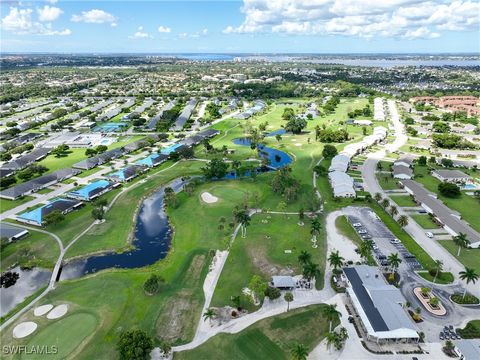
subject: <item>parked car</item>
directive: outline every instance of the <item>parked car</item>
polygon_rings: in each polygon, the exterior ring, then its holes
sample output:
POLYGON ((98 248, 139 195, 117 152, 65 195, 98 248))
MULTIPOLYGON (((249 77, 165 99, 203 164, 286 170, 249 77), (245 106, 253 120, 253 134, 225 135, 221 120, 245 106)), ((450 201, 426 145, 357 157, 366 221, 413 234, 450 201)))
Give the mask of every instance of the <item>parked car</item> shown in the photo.
POLYGON ((425 233, 428 238, 433 238, 434 236, 432 232, 427 232, 425 233))
POLYGON ((361 229, 357 231, 359 232, 357 233, 362 234, 367 234, 367 230, 361 229))
POLYGON ((393 239, 391 239, 390 242, 392 244, 397 244, 401 243, 400 240, 399 240, 395 238, 393 239))
POLYGON ((360 223, 353 223, 353 226, 356 227, 360 227, 363 225, 360 223))
POLYGON ((368 234, 361 235, 361 238, 364 239, 371 239, 372 237, 372 236, 368 234))

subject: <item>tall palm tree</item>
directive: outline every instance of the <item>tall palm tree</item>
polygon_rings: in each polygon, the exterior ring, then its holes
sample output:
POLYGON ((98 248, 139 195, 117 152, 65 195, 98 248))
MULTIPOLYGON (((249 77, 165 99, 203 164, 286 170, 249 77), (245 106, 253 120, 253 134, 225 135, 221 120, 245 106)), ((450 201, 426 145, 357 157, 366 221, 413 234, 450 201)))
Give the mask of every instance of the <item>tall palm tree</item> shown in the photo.
POLYGON ((433 282, 434 284, 439 274, 443 269, 443 262, 440 260, 435 260, 436 271, 434 279, 433 278, 433 282))
POLYGON ((398 219, 397 221, 398 223, 402 228, 408 225, 409 221, 408 217, 405 215, 401 215, 398 219))
POLYGON ((308 355, 308 349, 305 345, 298 343, 294 345, 293 344, 291 351, 292 359, 295 360, 306 360, 308 355))
POLYGON ((216 313, 213 309, 209 308, 210 309, 207 309, 203 315, 204 321, 208 320, 207 319, 211 321, 211 320, 216 314, 216 313))
POLYGON ((309 262, 303 266, 303 276, 309 281, 315 278, 319 272, 319 268, 318 264, 315 264, 311 262, 309 262))
MULTIPOLYGON (((479 275, 477 274, 476 273, 474 269, 466 267, 464 271, 459 272, 460 278, 461 279, 466 281, 467 285, 468 285, 471 281, 474 285, 479 278, 479 275)), ((466 294, 467 289, 465 288, 463 296, 464 299, 466 294)))
POLYGON ((321 229, 321 225, 319 220, 320 219, 316 218, 312 220, 310 233, 312 236, 312 240, 316 240, 316 238, 319 233, 321 229))
POLYGON ((235 213, 235 221, 241 225, 241 230, 242 238, 245 238, 246 236, 246 229, 248 225, 249 227, 250 221, 251 219, 246 210, 240 210, 235 213))
POLYGON ((388 261, 389 261, 392 272, 393 273, 397 270, 399 266, 402 261, 400 258, 398 253, 391 253, 388 257, 388 261))
POLYGON ((389 200, 385 198, 385 200, 384 198, 381 202, 381 206, 386 209, 389 207, 390 203, 390 201, 389 200))
POLYGON ((300 253, 299 257, 298 255, 298 260, 300 264, 304 265, 310 262, 311 260, 311 254, 308 252, 304 250, 303 249, 300 253))
POLYGON ((293 294, 291 292, 287 292, 286 294, 285 292, 284 299, 287 303, 287 312, 289 311, 289 307, 290 301, 291 303, 294 299, 293 294))
POLYGON ((460 255, 461 247, 466 248, 470 243, 471 242, 467 239, 467 235, 463 233, 459 233, 459 235, 453 237, 453 240, 456 245, 458 245, 458 248, 457 257, 460 255))
POLYGON ((364 262, 368 262, 369 257, 370 257, 373 250, 373 244, 374 244, 372 240, 364 240, 360 245, 360 256, 366 261, 364 262))
POLYGON ((378 192, 374 194, 374 197, 375 201, 379 203, 382 199, 382 195, 378 192))
POLYGON ((329 322, 329 332, 333 331, 332 330, 332 326, 333 320, 334 320, 341 316, 341 314, 336 308, 336 304, 331 304, 333 305, 328 305, 323 308, 322 310, 322 314, 326 317, 329 322))
POLYGON ((342 256, 341 257, 338 250, 331 253, 328 259, 330 263, 331 266, 336 270, 342 266, 345 260, 342 256))
POLYGON ((326 337, 327 347, 329 350, 330 352, 332 345, 333 345, 338 341, 338 337, 336 333, 332 332, 329 332, 326 337))
POLYGON ((395 205, 391 205, 390 208, 390 213, 392 217, 395 217, 398 213, 398 209, 395 205))

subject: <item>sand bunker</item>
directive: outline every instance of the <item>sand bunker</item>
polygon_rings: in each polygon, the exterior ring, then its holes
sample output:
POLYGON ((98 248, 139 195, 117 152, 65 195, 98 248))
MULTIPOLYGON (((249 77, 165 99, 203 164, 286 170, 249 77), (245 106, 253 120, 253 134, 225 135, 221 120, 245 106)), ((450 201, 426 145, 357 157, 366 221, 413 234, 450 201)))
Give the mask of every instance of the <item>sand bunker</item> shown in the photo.
POLYGON ((218 197, 217 197, 213 195, 208 192, 203 192, 201 195, 201 199, 206 203, 216 203, 218 201, 218 197))
POLYGON ((19 339, 19 338, 23 338, 33 333, 37 328, 37 324, 34 322, 23 322, 19 324, 13 329, 13 337, 19 339))
POLYGON ((55 319, 59 318, 63 316, 67 313, 68 309, 68 305, 64 304, 56 306, 53 310, 52 310, 48 313, 47 318, 50 319, 55 319))
POLYGON ((50 311, 53 307, 54 306, 50 304, 46 304, 38 307, 34 309, 34 315, 36 316, 40 316, 44 315, 50 311))

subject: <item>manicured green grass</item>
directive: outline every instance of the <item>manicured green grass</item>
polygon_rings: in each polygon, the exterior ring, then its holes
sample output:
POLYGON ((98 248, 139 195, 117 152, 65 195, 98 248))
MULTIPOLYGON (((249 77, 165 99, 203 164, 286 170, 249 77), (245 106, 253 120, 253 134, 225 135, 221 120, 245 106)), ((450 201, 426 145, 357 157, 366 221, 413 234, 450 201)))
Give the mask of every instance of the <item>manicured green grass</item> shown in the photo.
POLYGON ((480 273, 480 249, 466 249, 462 248, 459 256, 457 257, 458 250, 458 246, 451 240, 440 240, 439 243, 443 246, 454 256, 466 267, 472 268, 478 273, 480 273))
POLYGON ((37 193, 42 194, 47 194, 53 191, 54 190, 49 188, 46 188, 42 189, 38 191, 37 192, 37 193))
POLYGON ((25 203, 26 203, 34 199, 34 197, 30 196, 24 196, 23 198, 15 200, 0 199, 0 208, 1 212, 7 211, 25 203))
MULTIPOLYGON (((326 305, 321 304, 298 309, 259 321, 237 334, 219 334, 210 339, 205 343, 193 350, 175 353, 174 359, 213 359, 243 359, 247 360, 254 359, 291 359, 290 353, 292 345, 300 343, 307 347, 309 352, 327 335, 329 324, 322 314, 322 310, 326 305)), ((338 319, 332 325, 338 324, 338 319)))
POLYGON ((426 269, 430 269, 435 267, 434 260, 430 256, 415 240, 411 238, 409 234, 401 228, 398 224, 390 215, 386 213, 384 209, 374 202, 370 203, 372 208, 379 217, 399 240, 401 241, 408 251, 415 255, 417 259, 422 265, 426 269))
POLYGON ((449 198, 442 195, 438 192, 438 186, 441 182, 429 174, 429 168, 425 166, 420 166, 416 165, 414 169, 415 176, 415 180, 424 185, 425 188, 437 194, 439 199, 443 201, 446 206, 459 212, 464 220, 469 223, 469 225, 477 231, 480 231, 480 221, 478 221, 478 214, 480 214, 480 203, 478 200, 471 196, 464 194, 457 198, 449 198))
MULTIPOLYGON (((83 341, 93 335, 95 330, 98 325, 98 320, 94 314, 78 312, 50 324, 45 324, 43 328, 31 338, 27 345, 29 347, 41 346, 47 344, 50 346, 54 346, 59 350, 55 357, 60 358, 66 358, 73 355, 75 351, 79 351, 83 341)), ((46 354, 23 354, 21 359, 44 359, 46 354)))
POLYGON ((411 215, 411 218, 417 222, 419 226, 420 226, 425 229, 438 229, 439 227, 431 218, 428 214, 420 215, 422 214, 417 214, 415 215, 411 215))
POLYGON ((378 182, 382 189, 387 190, 391 190, 398 189, 400 188, 398 184, 396 179, 395 179, 389 174, 378 173, 376 174, 378 182))
MULTIPOLYGON (((436 277, 435 282, 437 284, 449 284, 453 282, 454 281, 454 277, 452 273, 448 272, 442 272, 436 277)), ((426 280, 432 282, 434 281, 435 275, 433 276, 427 271, 422 271, 417 273, 419 275, 426 280)))
POLYGON ((457 329, 463 339, 479 339, 480 337, 480 320, 471 320, 473 321, 469 321, 465 327, 465 328, 461 329, 457 329))
POLYGON ((38 266, 52 269, 59 254, 59 248, 54 238, 46 234, 30 230, 29 229, 30 235, 22 239, 10 243, 3 248, 0 254, 1 260, 1 271, 4 271, 11 266, 15 264, 18 264, 24 267, 29 267, 38 266))
POLYGON ((87 170, 84 171, 78 175, 76 176, 82 178, 83 178, 91 175, 96 173, 97 172, 101 170, 101 168, 99 167, 95 167, 97 168, 94 168, 87 170))
MULTIPOLYGON (((259 275, 266 281, 270 281, 272 275, 277 275, 283 272, 294 274, 301 274, 302 269, 298 262, 297 258, 302 250, 308 251, 312 256, 312 261, 317 264, 323 273, 325 256, 322 245, 323 238, 317 241, 319 248, 312 249, 309 221, 303 226, 298 225, 298 217, 294 215, 286 216, 278 214, 259 214, 252 217, 251 224, 247 229, 247 235, 245 239, 238 235, 231 247, 229 256, 221 275, 212 302, 212 306, 220 306, 231 305, 230 296, 241 295, 243 288, 247 287, 253 275, 259 275), (285 249, 292 252, 285 254, 285 249)), ((255 309, 250 300, 245 297, 241 306, 251 310, 255 309)), ((211 192, 216 195, 215 191, 211 192)))
POLYGON ((403 207, 413 207, 417 206, 417 205, 410 195, 390 195, 391 200, 395 202, 398 206, 403 207))

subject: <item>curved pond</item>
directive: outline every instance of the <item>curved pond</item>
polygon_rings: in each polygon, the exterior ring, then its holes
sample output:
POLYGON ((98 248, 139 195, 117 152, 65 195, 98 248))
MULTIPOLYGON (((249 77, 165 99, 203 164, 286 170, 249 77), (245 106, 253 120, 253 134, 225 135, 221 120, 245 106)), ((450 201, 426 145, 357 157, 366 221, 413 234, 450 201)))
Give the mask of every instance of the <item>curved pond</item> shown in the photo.
MULTIPOLYGON (((112 268, 137 268, 153 264, 159 260, 165 258, 169 250, 172 237, 172 231, 163 205, 164 199, 164 186, 151 196, 145 199, 142 203, 135 226, 134 234, 133 249, 129 251, 121 253, 109 253, 102 255, 94 256, 66 263, 63 267, 60 276, 60 280, 76 278, 105 269, 112 268)), ((181 190, 188 180, 177 179, 168 184, 176 193, 181 190)))
MULTIPOLYGON (((260 158, 267 158, 269 163, 269 167, 276 169, 280 168, 289 164, 293 161, 289 155, 283 151, 265 146, 264 144, 258 144, 257 147, 259 154, 260 158)), ((252 141, 248 138, 244 137, 245 138, 239 138, 233 139, 233 143, 237 145, 250 146, 252 141)))
MULTIPOLYGON (((60 274, 60 280, 73 279, 102 270, 113 268, 137 268, 151 265, 167 256, 170 247, 172 236, 172 230, 164 209, 164 188, 168 186, 178 193, 189 180, 179 178, 165 186, 143 201, 135 224, 133 250, 121 253, 110 253, 67 262, 63 267, 60 274)), ((275 170, 291 163, 293 159, 285 152, 261 144, 257 146, 260 157, 269 159, 269 167, 257 167, 257 173, 275 170)), ((251 146, 250 138, 237 138, 232 141, 238 145, 251 146)), ((236 174, 232 172, 225 176, 225 180, 236 178, 236 174)), ((248 172, 243 176, 249 176, 248 172)))

